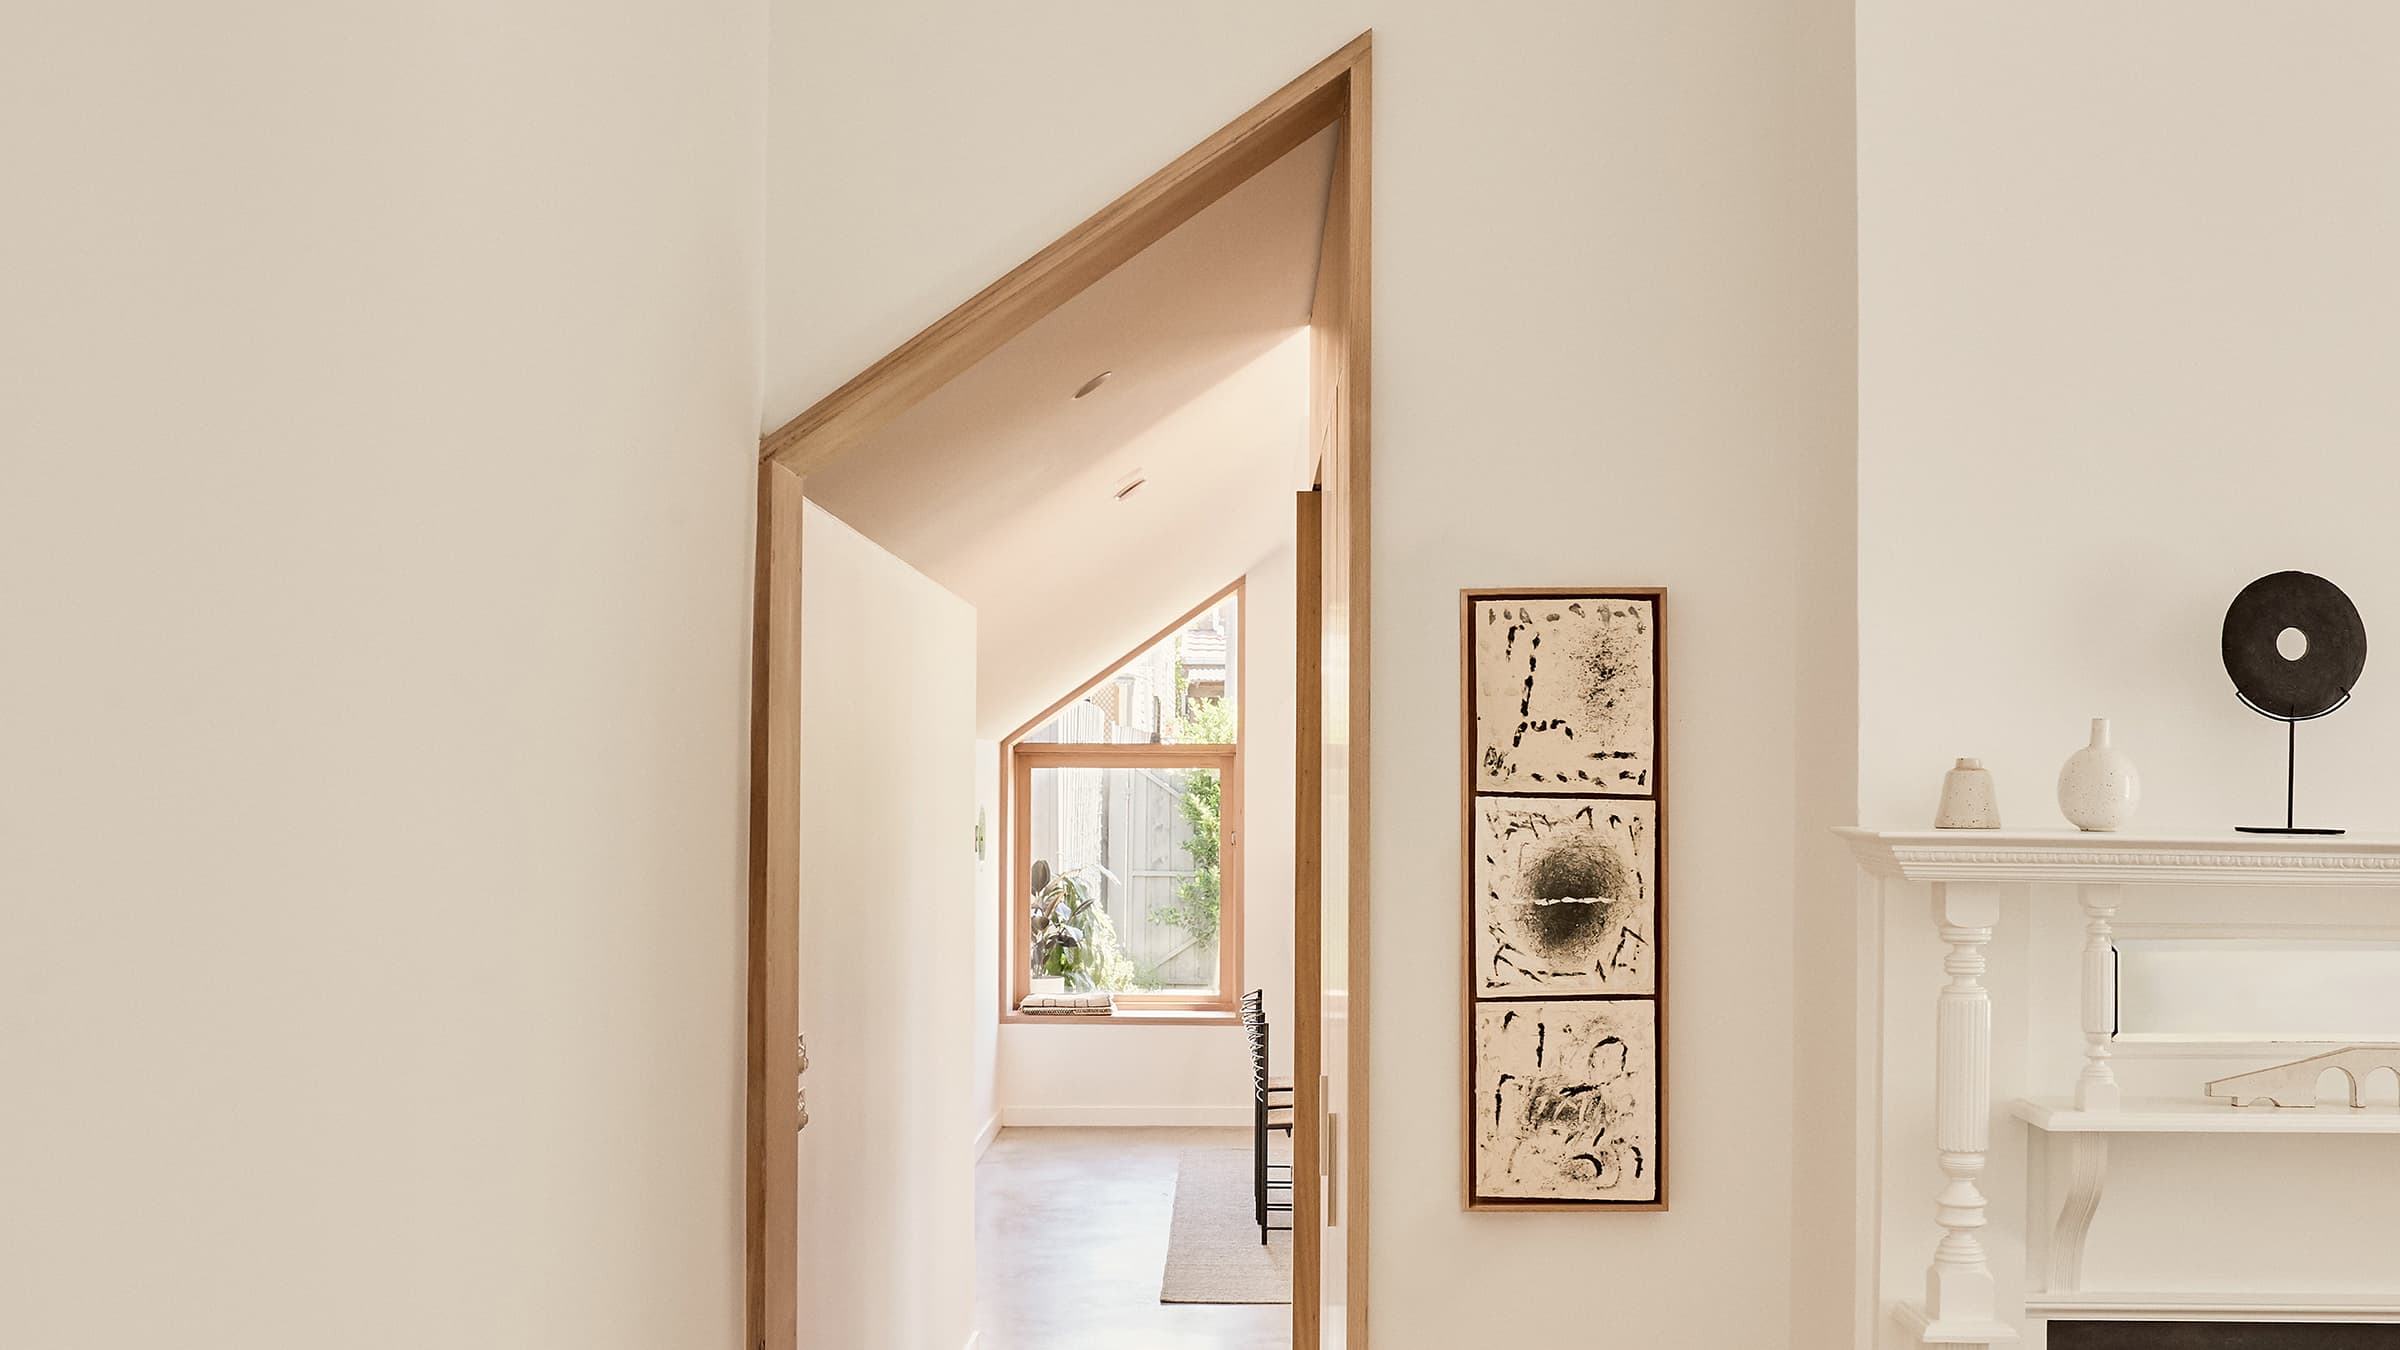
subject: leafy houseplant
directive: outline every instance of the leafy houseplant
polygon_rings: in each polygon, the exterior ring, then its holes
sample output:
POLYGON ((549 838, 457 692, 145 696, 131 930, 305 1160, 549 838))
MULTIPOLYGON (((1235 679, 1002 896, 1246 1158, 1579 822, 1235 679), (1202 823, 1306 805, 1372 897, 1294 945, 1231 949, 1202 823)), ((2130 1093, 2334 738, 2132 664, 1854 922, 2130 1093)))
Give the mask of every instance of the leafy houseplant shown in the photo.
POLYGON ((1110 917, 1092 889, 1071 872, 1053 875, 1047 861, 1035 861, 1031 875, 1032 966, 1037 975, 1062 977, 1070 991, 1124 990, 1132 986, 1132 965, 1123 951, 1110 917))

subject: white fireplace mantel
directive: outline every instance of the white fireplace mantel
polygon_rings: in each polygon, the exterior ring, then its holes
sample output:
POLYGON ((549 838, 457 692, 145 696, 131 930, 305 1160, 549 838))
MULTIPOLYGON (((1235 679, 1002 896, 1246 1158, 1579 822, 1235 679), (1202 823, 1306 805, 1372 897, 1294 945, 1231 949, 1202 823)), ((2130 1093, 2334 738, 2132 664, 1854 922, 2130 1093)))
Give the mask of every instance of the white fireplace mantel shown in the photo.
MULTIPOLYGON (((2016 1341, 2014 1315, 2223 1316, 2220 1304, 2291 1320, 2400 1320, 2400 1295, 2350 1295, 2313 1301, 2262 1295, 2190 1296, 2088 1293, 2081 1288, 2082 1249, 2103 1188, 2111 1136, 2144 1133, 2400 1134, 2400 1114, 2389 1108, 2334 1113, 2286 1112, 2205 1100, 2143 1100, 2122 1098, 2114 1068, 2116 981, 2114 926, 2125 888, 2134 886, 2359 887, 2400 889, 2400 835, 2301 836, 2213 832, 2088 833, 2074 830, 1877 830, 1839 829, 1877 898, 1895 882, 1923 884, 1944 951, 1935 1011, 1934 1145, 1943 1182, 1931 1203, 1942 1232, 1927 1270, 1924 1300, 1903 1299, 1892 1309, 1917 1344, 1984 1348, 2016 1341), (2085 923, 2080 967, 2084 1065, 2068 1096, 2005 1103, 1997 1113, 1992 1097, 1991 999, 1982 979, 2004 887, 2028 883, 2071 888, 2085 923), (1993 1120, 2005 1117, 2068 1145, 2070 1167, 2064 1204, 2049 1233, 2032 1234, 2036 1287, 2004 1309, 1984 1248, 1985 1178, 1993 1120)), ((1862 1250, 1862 1271, 1877 1269, 1878 1254, 1862 1250)), ((1883 901, 1869 907, 1879 928, 1883 901)))
POLYGON ((2093 833, 2070 830, 1879 830, 1839 829, 1863 869, 1876 875, 1921 882, 1955 881, 2003 883, 2290 886, 2309 885, 2400 886, 2400 835, 2283 836, 2236 833, 2093 833))

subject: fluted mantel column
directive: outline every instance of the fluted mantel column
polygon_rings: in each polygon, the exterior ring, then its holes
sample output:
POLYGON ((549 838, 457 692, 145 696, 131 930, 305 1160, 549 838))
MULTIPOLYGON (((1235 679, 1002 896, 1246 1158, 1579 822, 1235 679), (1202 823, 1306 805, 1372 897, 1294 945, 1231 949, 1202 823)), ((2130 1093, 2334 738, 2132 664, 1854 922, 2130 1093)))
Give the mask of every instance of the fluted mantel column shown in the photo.
POLYGON ((1936 1149, 1945 1183, 1934 1209, 1943 1231, 1927 1274, 1926 1341, 1983 1344, 2014 1339, 2014 1331, 1999 1321, 1996 1286, 1980 1233, 1986 1223, 1986 1199, 1979 1185, 1988 1154, 1991 1113, 1991 1013, 1989 992, 1981 980, 1999 909, 1999 884, 1988 882, 1943 882, 1932 885, 1933 917, 1947 950, 1943 964, 1948 980, 1938 995, 1936 1013, 1936 1149))

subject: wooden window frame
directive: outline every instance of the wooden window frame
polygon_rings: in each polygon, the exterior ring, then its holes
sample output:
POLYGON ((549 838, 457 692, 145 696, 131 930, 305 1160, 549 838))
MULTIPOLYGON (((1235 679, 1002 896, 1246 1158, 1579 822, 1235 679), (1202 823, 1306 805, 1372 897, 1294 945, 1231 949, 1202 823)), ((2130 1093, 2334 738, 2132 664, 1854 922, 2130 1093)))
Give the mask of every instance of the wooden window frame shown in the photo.
POLYGON ((1224 587, 1128 651, 1012 733, 1001 746, 1002 929, 1001 1020, 1008 1022, 1085 1026, 1207 1023, 1237 1019, 1244 972, 1243 820, 1246 707, 1249 697, 1246 660, 1248 615, 1245 578, 1224 587), (1214 768, 1220 773, 1220 917, 1216 988, 1212 994, 1119 992, 1114 1016, 1058 1017, 1018 1011, 1031 990, 1030 948, 1030 811, 1023 809, 1035 768, 1095 767, 1214 768), (1228 659, 1233 671, 1233 741, 1230 745, 1198 744, 1025 743, 1023 739, 1094 690, 1135 658, 1171 637, 1230 598, 1236 613, 1228 659))
POLYGON ((1023 1014, 1017 1010, 1030 990, 1030 846, 1030 810, 1015 810, 1010 820, 1012 868, 1003 903, 1010 906, 1013 985, 1005 1015, 1013 1020, 1084 1025, 1117 1023, 1124 1014, 1174 1013, 1189 1021, 1193 1014, 1236 1015, 1241 977, 1241 782, 1237 747, 1156 745, 1041 745, 1018 747, 1013 756, 1012 803, 1027 802, 1032 774, 1036 768, 1106 768, 1215 769, 1221 779, 1220 924, 1214 993, 1121 991, 1114 996, 1120 1017, 1061 1017, 1023 1014))

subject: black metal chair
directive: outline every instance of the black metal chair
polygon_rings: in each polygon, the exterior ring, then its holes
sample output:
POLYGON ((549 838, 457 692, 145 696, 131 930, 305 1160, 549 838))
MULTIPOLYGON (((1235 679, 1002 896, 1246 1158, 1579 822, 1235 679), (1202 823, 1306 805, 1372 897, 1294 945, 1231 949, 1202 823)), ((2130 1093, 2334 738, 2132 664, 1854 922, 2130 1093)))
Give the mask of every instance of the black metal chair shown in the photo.
POLYGON ((1271 1133, 1280 1132, 1289 1140, 1293 1135, 1294 1089, 1290 1080, 1269 1077, 1270 1028, 1263 1012, 1263 990, 1251 990, 1241 1000, 1242 1022, 1248 1037, 1253 1070, 1254 1102, 1254 1208, 1263 1246, 1271 1231, 1290 1231, 1290 1222, 1275 1226, 1271 1221, 1274 1213, 1291 1214, 1292 1165, 1269 1161, 1268 1142, 1271 1133), (1280 1188, 1284 1202, 1275 1203, 1274 1194, 1280 1188))

